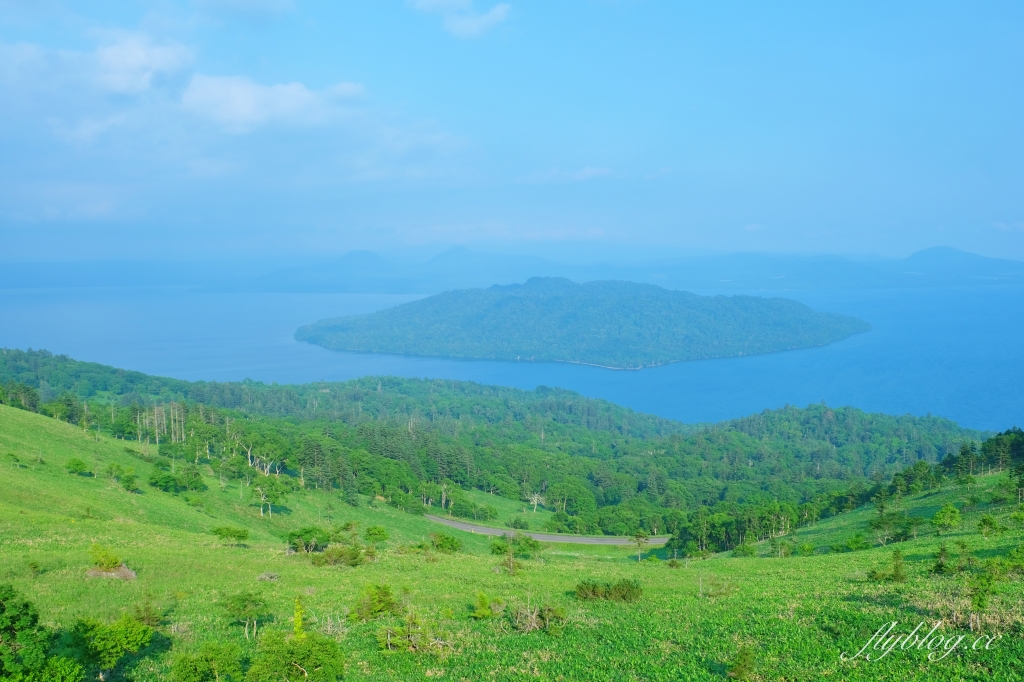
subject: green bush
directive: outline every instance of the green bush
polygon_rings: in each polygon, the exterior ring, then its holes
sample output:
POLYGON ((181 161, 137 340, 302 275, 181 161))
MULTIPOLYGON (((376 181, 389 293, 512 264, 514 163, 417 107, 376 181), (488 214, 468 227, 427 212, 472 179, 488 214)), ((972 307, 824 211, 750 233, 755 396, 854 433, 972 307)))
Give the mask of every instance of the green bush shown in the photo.
MULTIPOLYGON (((114 669, 126 654, 135 653, 150 643, 153 633, 152 628, 138 621, 132 616, 125 614, 111 624, 105 624, 95 620, 87 619, 79 621, 75 628, 75 632, 81 641, 85 642, 89 655, 102 671, 109 671, 114 669)), ((101 679, 105 679, 108 675, 101 675, 101 679)))
POLYGON ((196 654, 184 654, 177 657, 172 665, 171 675, 174 682, 242 682, 243 675, 240 663, 241 651, 236 643, 205 642, 196 654))
POLYGON ((635 580, 622 579, 614 583, 585 580, 578 583, 575 589, 575 597, 580 600, 592 600, 601 599, 624 602, 636 602, 642 597, 642 589, 639 582, 635 580))
POLYGON ((453 536, 443 532, 430 533, 431 544, 435 550, 443 553, 450 554, 455 553, 461 550, 462 544, 461 540, 453 536))
POLYGON ((93 544, 90 548, 89 553, 94 566, 102 570, 109 571, 117 568, 122 565, 122 560, 110 549, 98 544, 93 544))
POLYGON ((403 611, 402 606, 395 597, 391 587, 387 585, 376 584, 366 586, 359 600, 349 614, 350 620, 364 622, 388 615, 400 615, 403 611))
POLYGON ((245 677, 246 682, 335 682, 341 679, 344 673, 344 657, 338 643, 329 638, 314 632, 306 632, 301 635, 289 636, 274 630, 268 630, 261 636, 253 662, 245 677))
POLYGON ((178 478, 168 472, 165 472, 158 469, 153 472, 148 480, 149 485, 156 488, 161 491, 173 493, 178 492, 179 489, 184 487, 181 483, 178 478))
POLYGON ((366 563, 366 555, 361 547, 354 545, 331 545, 321 553, 317 553, 312 556, 312 563, 316 566, 344 566, 355 567, 366 563))
POLYGON ((508 520, 507 526, 513 529, 528 530, 529 528, 529 524, 528 520, 519 516, 516 516, 508 520))
POLYGON ((289 532, 286 539, 289 545, 297 551, 301 551, 308 554, 321 551, 327 547, 331 537, 331 533, 326 529, 314 526, 307 526, 295 531, 289 532))
POLYGON ((245 529, 231 526, 222 526, 211 529, 211 533, 218 537, 221 541, 226 542, 231 541, 237 544, 245 542, 249 536, 249 531, 245 529))
POLYGON ((363 535, 365 540, 371 544, 375 544, 387 541, 389 537, 388 531, 382 526, 370 526, 365 530, 363 535))
POLYGON ((89 469, 88 464, 83 460, 77 457, 72 457, 66 462, 65 467, 70 474, 77 475, 88 473, 89 469))
POLYGON ((743 543, 736 546, 732 551, 732 555, 736 557, 753 557, 756 553, 756 549, 754 545, 749 543, 743 543))

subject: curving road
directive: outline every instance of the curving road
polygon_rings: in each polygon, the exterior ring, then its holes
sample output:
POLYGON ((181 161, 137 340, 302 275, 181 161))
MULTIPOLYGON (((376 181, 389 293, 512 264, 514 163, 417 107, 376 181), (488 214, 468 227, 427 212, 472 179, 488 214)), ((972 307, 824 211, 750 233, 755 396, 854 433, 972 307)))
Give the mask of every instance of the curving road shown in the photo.
MULTIPOLYGON (((429 515, 425 515, 427 519, 453 528, 474 533, 493 536, 499 536, 519 532, 541 542, 563 543, 597 545, 634 545, 633 539, 629 537, 606 536, 602 537, 548 533, 540 533, 528 531, 517 531, 513 529, 504 529, 477 525, 429 515)), ((672 536, 658 536, 650 538, 648 544, 652 546, 664 545, 672 536)))

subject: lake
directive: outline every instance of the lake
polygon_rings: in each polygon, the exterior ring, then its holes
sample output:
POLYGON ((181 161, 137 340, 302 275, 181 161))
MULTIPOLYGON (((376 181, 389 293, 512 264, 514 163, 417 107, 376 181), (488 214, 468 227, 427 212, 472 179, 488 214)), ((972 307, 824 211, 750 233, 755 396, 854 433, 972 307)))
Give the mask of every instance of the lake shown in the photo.
POLYGON ((0 290, 0 347, 43 348, 79 359, 189 380, 257 380, 282 383, 343 380, 368 374, 459 379, 531 389, 539 385, 557 386, 684 422, 719 421, 789 404, 801 406, 820 401, 886 413, 938 414, 978 429, 1002 430, 1024 422, 1024 287, 975 287, 949 289, 772 292, 801 301, 816 309, 852 315, 869 321, 875 329, 828 346, 758 356, 687 362, 638 371, 615 371, 569 364, 462 361, 334 352, 293 340, 296 327, 327 317, 368 312, 414 299, 420 296, 349 294, 216 294, 181 288, 109 288, 0 290))

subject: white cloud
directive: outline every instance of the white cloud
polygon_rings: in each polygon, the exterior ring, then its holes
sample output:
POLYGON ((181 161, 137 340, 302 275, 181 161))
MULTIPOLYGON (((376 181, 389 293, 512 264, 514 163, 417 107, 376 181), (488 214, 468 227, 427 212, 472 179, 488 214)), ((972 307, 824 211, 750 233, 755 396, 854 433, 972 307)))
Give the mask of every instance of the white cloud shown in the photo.
POLYGON ((220 124, 230 132, 243 133, 268 123, 306 124, 319 122, 331 113, 331 98, 359 95, 364 91, 360 84, 342 83, 331 87, 322 92, 310 91, 303 83, 294 82, 286 84, 262 85, 240 76, 220 77, 197 74, 192 79, 181 98, 184 109, 220 124))
POLYGON ((552 169, 531 174, 525 177, 525 181, 539 183, 565 183, 580 182, 603 177, 607 177, 612 175, 611 169, 604 167, 596 167, 588 166, 576 171, 565 171, 558 169, 552 169))
POLYGON ((109 92, 124 94, 134 94, 143 92, 151 88, 155 77, 176 72, 191 63, 193 56, 191 50, 182 45, 173 43, 157 44, 145 35, 126 35, 110 44, 98 47, 95 54, 96 64, 96 79, 101 88, 109 92))
POLYGON ((473 38, 481 36, 489 29, 505 20, 510 9, 510 4, 498 4, 485 14, 455 14, 445 17, 443 25, 448 32, 460 38, 473 38))
POLYGON ((504 3, 499 3, 486 12, 477 14, 473 6, 472 0, 409 0, 409 3, 415 10, 441 15, 443 19, 442 26, 450 33, 460 38, 473 38, 480 37, 491 28, 503 22, 507 17, 511 9, 511 5, 504 3))

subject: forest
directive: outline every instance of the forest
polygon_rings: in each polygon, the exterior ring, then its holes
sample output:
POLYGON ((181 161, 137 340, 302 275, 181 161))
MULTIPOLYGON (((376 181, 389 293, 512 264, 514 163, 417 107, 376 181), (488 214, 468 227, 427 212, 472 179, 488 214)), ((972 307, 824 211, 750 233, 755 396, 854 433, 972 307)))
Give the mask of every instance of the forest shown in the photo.
MULTIPOLYGON (((987 436, 938 417, 889 416, 822 404, 778 409, 719 424, 684 425, 564 391, 542 388, 532 391, 487 387, 467 382, 368 377, 346 382, 291 386, 244 383, 191 383, 128 372, 44 352, 7 351, 0 355, 0 401, 133 443, 156 445, 156 457, 133 451, 140 460, 133 476, 158 490, 186 495, 207 476, 246 488, 253 504, 270 514, 303 488, 337 491, 339 499, 354 505, 363 494, 413 514, 438 513, 484 522, 495 519, 494 506, 466 492, 476 491, 553 511, 536 530, 602 535, 675 533, 679 549, 728 550, 752 538, 762 540, 869 503, 895 475, 929 466, 929 487, 956 476, 950 460, 987 436)), ((989 441, 978 452, 977 466, 1011 466, 1020 448, 999 460, 989 441)))
POLYGON ((618 281, 601 281, 578 284, 562 278, 531 278, 521 285, 495 285, 488 288, 450 291, 369 314, 323 320, 300 328, 295 339, 321 345, 333 350, 508 361, 550 361, 580 363, 618 369, 638 369, 680 361, 766 353, 831 343, 871 328, 868 323, 848 316, 819 312, 791 299, 747 296, 705 296, 664 289, 655 285, 618 281))

